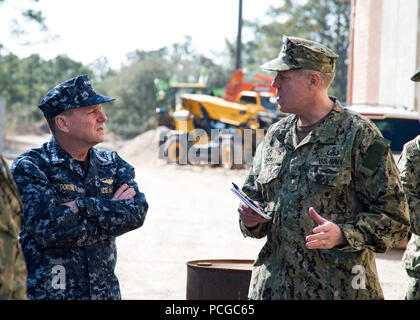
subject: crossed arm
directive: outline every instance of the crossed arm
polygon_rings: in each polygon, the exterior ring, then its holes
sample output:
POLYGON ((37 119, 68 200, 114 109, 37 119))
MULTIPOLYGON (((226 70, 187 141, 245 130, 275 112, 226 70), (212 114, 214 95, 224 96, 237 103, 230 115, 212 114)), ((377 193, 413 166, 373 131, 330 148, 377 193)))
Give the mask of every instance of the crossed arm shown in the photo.
POLYGON ((80 212, 74 200, 63 203, 58 202, 59 198, 44 172, 35 164, 25 159, 25 163, 19 163, 14 169, 13 174, 21 196, 24 207, 22 218, 22 228, 32 235, 41 246, 48 247, 62 247, 85 246, 120 235, 137 228, 143 224, 148 208, 144 194, 139 191, 137 184, 133 181, 134 175, 134 170, 126 183, 119 186, 111 199, 83 196, 86 207, 85 212, 80 212))
MULTIPOLYGON (((111 199, 112 200, 121 200, 132 199, 136 194, 136 193, 133 187, 128 188, 128 184, 124 184, 118 188, 111 199)), ((63 205, 67 206, 74 212, 79 212, 79 209, 77 205, 75 200, 74 200, 60 204, 63 205)))

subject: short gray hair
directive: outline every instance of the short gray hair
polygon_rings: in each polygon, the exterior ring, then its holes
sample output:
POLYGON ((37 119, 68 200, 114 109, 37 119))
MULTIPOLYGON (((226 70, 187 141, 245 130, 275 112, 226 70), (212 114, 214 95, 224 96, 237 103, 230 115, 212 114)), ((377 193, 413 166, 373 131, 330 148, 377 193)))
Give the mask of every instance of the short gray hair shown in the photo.
MULTIPOLYGON (((58 115, 47 119, 47 122, 51 132, 54 135, 56 132, 56 125, 55 120, 58 115)), ((68 109, 59 114, 59 115, 63 115, 70 116, 73 112, 74 109, 68 109)))
POLYGON ((324 88, 328 89, 333 81, 335 76, 335 74, 334 72, 330 73, 326 73, 313 70, 305 69, 299 69, 300 73, 302 77, 309 77, 309 75, 313 73, 317 73, 320 77, 321 81, 321 86, 324 88))

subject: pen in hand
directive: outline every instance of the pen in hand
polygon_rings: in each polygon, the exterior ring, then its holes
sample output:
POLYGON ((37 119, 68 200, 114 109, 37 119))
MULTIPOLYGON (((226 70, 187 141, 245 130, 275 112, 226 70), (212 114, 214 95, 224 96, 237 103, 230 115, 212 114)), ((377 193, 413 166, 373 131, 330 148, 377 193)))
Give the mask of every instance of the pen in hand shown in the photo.
POLYGON ((238 186, 234 183, 232 182, 233 187, 242 194, 242 196, 248 200, 251 204, 258 208, 258 205, 253 202, 238 186))

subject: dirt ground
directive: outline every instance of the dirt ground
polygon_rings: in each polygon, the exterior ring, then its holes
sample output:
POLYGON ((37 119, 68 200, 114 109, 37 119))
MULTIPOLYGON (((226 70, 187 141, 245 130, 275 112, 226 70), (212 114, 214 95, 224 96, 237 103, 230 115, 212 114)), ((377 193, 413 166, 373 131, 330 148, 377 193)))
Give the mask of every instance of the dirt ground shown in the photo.
MULTIPOLYGON (((98 147, 117 150, 122 157, 136 168, 136 179, 149 204, 149 209, 144 226, 117 238, 118 257, 116 271, 120 284, 123 299, 148 299, 155 300, 178 299, 186 299, 187 262, 192 260, 207 259, 255 259, 265 239, 257 240, 243 237, 238 226, 237 199, 229 189, 232 181, 241 184, 245 178, 246 170, 227 171, 221 168, 211 168, 205 165, 195 166, 185 166, 169 165, 157 158, 157 137, 155 131, 149 131, 129 141, 113 140, 109 139, 98 147)), ((403 299, 407 280, 405 272, 401 265, 402 249, 393 249, 385 254, 377 254, 377 267, 379 277, 386 299, 403 299)), ((11 161, 27 148, 39 146, 49 139, 48 135, 40 136, 26 135, 6 137, 4 154, 7 160, 11 161)))

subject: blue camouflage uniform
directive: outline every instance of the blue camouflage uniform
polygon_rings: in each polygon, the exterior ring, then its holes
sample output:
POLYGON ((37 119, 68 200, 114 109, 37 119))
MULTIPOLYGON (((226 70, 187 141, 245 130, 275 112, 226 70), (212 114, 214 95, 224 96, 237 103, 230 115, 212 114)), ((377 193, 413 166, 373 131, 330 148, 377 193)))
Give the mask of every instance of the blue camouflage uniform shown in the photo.
POLYGON ((54 138, 40 148, 27 151, 15 160, 11 169, 22 198, 24 206, 20 239, 28 269, 27 294, 30 299, 121 299, 118 280, 114 273, 117 255, 115 237, 137 228, 143 224, 148 207, 144 194, 140 192, 134 178, 134 168, 120 158, 116 152, 109 152, 92 147, 89 152, 90 162, 86 175, 80 164, 61 148, 54 138), (114 193, 124 182, 135 189, 137 195, 132 199, 115 201, 111 199, 114 193), (59 204, 81 198, 87 207, 84 211, 75 213, 67 206, 59 204), (59 273, 65 271, 65 277, 61 278, 59 273))
MULTIPOLYGON (((118 156, 116 152, 105 151, 94 147, 88 149, 87 166, 77 161, 61 147, 54 135, 49 142, 43 144, 41 148, 33 149, 22 154, 14 161, 11 170, 20 193, 23 204, 22 223, 20 235, 20 241, 28 269, 27 282, 27 295, 29 299, 70 299, 74 300, 91 299, 121 299, 119 283, 114 272, 117 258, 116 237, 143 225, 148 207, 144 194, 139 191, 135 178, 134 168, 118 156), (134 198, 122 200, 112 200, 114 193, 125 183, 136 191, 134 198), (76 200, 77 212, 63 204, 76 200)), ((51 119, 66 110, 108 102, 115 99, 97 94, 92 88, 88 77, 84 75, 73 78, 58 85, 47 93, 38 107, 42 110, 46 119, 51 119)))

